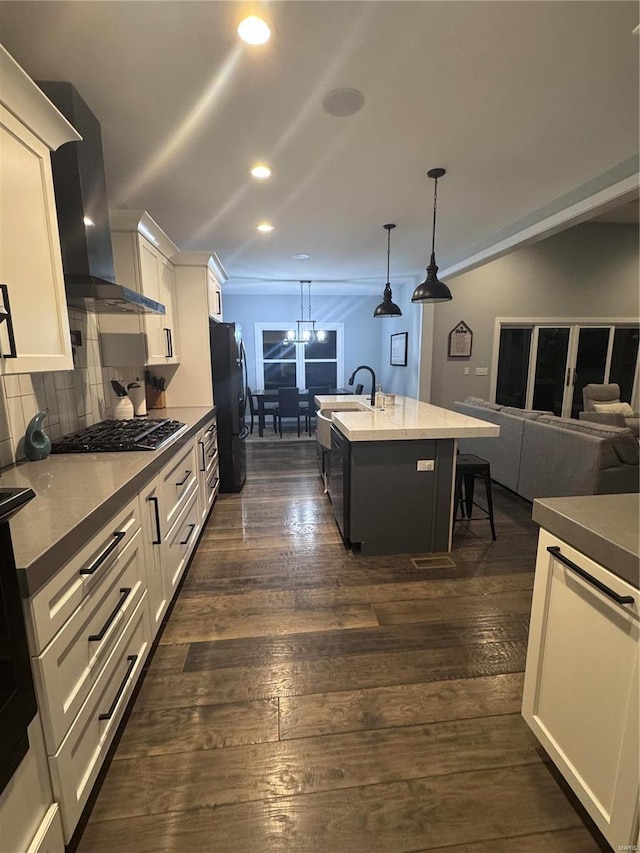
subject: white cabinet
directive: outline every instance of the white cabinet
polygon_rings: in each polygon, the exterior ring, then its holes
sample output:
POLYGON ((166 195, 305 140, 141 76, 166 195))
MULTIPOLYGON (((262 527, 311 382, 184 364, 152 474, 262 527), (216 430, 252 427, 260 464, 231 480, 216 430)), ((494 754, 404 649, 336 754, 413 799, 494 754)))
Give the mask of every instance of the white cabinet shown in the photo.
POLYGON ((640 765, 639 738, 639 591, 545 530, 540 532, 523 699, 523 716, 607 840, 617 850, 637 842, 640 765))
POLYGON ((208 312, 210 317, 219 322, 223 321, 222 300, 222 290, 220 282, 211 269, 207 268, 207 282, 208 312))
POLYGON ((174 255, 171 259, 175 268, 179 334, 182 360, 173 380, 167 388, 167 404, 171 406, 211 406, 213 402, 209 324, 212 317, 216 320, 222 320, 220 293, 220 283, 228 278, 216 254, 206 253, 180 253, 174 255))
POLYGON ((146 342, 146 365, 178 364, 180 360, 174 268, 168 257, 176 252, 176 247, 148 214, 142 211, 110 211, 115 276, 117 281, 165 306, 165 314, 142 314, 141 320, 146 342))
POLYGON ((143 542, 144 542, 148 595, 152 631, 154 635, 159 628, 169 603, 169 586, 166 581, 163 563, 163 540, 161 524, 162 484, 162 475, 157 475, 145 488, 140 494, 143 542))
POLYGON ((201 523, 204 524, 219 491, 219 467, 216 419, 215 415, 208 424, 200 430, 196 438, 196 448, 198 467, 198 480, 199 504, 201 523))
POLYGON ((64 143, 81 138, 6 51, 0 46, 0 316, 10 315, 0 325, 0 374, 27 373, 73 369, 73 364, 50 159, 50 152, 64 143))

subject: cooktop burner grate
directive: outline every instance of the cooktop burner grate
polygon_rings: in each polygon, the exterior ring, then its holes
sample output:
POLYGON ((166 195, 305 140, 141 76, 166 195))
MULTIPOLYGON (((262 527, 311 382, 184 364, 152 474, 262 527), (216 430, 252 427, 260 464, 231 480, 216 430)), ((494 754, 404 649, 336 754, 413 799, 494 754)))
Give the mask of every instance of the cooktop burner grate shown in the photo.
POLYGON ((128 420, 106 420, 73 433, 68 434, 53 442, 52 453, 112 452, 146 450, 155 450, 160 448, 185 428, 185 424, 171 419, 150 419, 139 418, 128 420))

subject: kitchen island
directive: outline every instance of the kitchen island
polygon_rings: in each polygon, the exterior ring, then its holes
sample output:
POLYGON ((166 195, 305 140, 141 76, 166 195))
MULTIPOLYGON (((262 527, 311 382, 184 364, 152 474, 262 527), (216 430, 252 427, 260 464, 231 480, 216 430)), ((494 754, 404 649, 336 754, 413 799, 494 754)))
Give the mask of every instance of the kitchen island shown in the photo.
POLYGON ((410 398, 396 396, 395 405, 380 409, 372 407, 367 396, 342 397, 322 395, 314 398, 321 412, 331 419, 331 447, 329 457, 328 491, 339 528, 346 544, 356 546, 365 555, 400 553, 428 553, 449 551, 451 547, 456 439, 465 438, 499 436, 499 426, 410 398))

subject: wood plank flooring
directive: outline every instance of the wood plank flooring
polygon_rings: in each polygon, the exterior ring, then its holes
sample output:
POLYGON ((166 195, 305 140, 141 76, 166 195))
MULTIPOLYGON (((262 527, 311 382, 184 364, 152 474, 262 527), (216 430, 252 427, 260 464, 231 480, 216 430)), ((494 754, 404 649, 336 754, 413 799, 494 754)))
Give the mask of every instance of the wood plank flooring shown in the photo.
POLYGON ((497 486, 495 490, 497 541, 491 541, 488 523, 459 522, 451 555, 397 555, 365 558, 344 549, 318 476, 313 443, 263 440, 248 444, 248 480, 242 493, 218 499, 92 807, 71 846, 83 853, 377 853, 508 853, 591 853, 603 849, 554 777, 520 713, 537 532, 529 504, 497 486))

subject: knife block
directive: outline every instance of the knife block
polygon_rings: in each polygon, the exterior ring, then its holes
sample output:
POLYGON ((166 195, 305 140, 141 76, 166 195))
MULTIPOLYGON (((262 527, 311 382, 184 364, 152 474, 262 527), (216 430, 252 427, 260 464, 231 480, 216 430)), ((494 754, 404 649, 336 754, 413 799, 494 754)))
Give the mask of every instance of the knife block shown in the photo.
POLYGON ((166 398, 165 391, 161 391, 150 384, 146 383, 145 386, 145 392, 147 409, 161 409, 166 407, 166 398))

